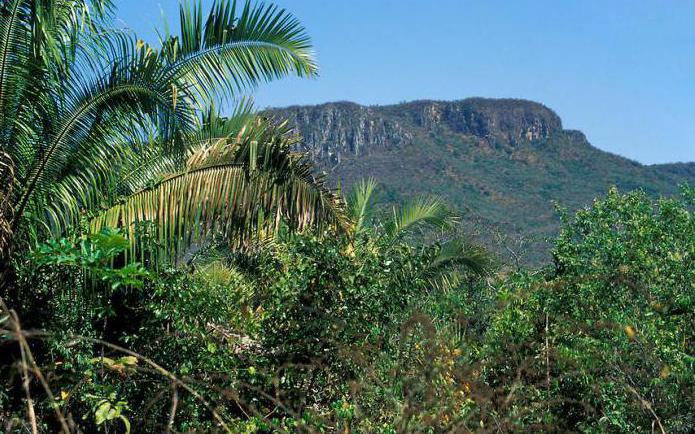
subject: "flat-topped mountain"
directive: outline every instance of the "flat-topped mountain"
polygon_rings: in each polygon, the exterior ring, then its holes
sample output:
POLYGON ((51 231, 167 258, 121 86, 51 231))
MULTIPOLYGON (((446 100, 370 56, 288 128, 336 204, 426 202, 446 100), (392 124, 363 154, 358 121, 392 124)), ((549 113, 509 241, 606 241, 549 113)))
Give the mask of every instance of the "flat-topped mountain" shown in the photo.
POLYGON ((648 166, 592 147, 582 132, 563 129, 560 117, 544 105, 526 100, 470 98, 458 101, 420 101, 384 106, 363 106, 348 102, 329 103, 313 106, 296 106, 266 111, 273 117, 288 119, 304 138, 303 148, 336 183, 340 181, 344 188, 362 178, 371 176, 380 181, 385 202, 397 202, 417 194, 434 194, 442 196, 464 212, 467 220, 484 239, 500 242, 516 252, 526 252, 525 263, 536 263, 549 255, 546 239, 554 235, 559 222, 553 207, 554 201, 573 210, 590 203, 593 198, 603 194, 613 185, 624 191, 640 188, 653 195, 670 195, 678 193, 678 184, 685 182, 695 185, 695 162, 648 166))

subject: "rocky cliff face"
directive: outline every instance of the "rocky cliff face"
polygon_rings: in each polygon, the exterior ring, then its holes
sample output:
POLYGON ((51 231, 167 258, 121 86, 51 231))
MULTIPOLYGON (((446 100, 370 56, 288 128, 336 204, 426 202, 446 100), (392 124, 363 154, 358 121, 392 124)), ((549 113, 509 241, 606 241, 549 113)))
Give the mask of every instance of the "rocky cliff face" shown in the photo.
POLYGON ((423 101, 414 102, 409 104, 418 126, 431 130, 444 126, 456 133, 473 136, 491 141, 499 141, 510 144, 514 144, 520 141, 531 141, 549 137, 554 132, 562 131, 561 120, 556 114, 543 105, 529 101, 509 99, 495 99, 471 98, 464 100, 451 102, 423 101))
MULTIPOLYGON (((552 202, 557 202, 572 210, 587 204, 614 185, 623 190, 642 189, 652 194, 678 194, 678 183, 687 182, 695 186, 695 164, 648 166, 593 148, 581 132, 563 129, 561 120, 553 111, 539 103, 524 100, 472 98, 458 101, 419 101, 395 105, 367 107, 345 102, 270 110, 265 113, 273 117, 288 119, 304 138, 303 147, 336 184, 339 180, 346 189, 355 181, 365 177, 375 177, 382 187, 382 199, 388 202, 400 202, 416 194, 434 194, 444 197, 465 213, 470 228, 477 227, 487 241, 498 239, 527 240, 522 243, 528 252, 526 263, 532 264, 547 261, 549 252, 547 239, 555 237, 558 221, 552 202)), ((509 246, 498 247, 498 251, 505 252, 509 246)))
POLYGON ((356 156, 365 155, 377 149, 386 149, 404 145, 412 140, 412 135, 403 129, 398 122, 382 116, 376 108, 362 106, 352 103, 343 102, 325 104, 317 106, 297 106, 284 109, 275 109, 268 112, 274 117, 282 119, 288 119, 304 139, 301 150, 308 152, 314 159, 331 164, 339 164, 345 155, 356 156))
POLYGON ((548 138, 554 133, 563 131, 560 118, 548 108, 538 103, 523 100, 471 98, 455 102, 433 101, 419 101, 393 106, 373 106, 369 107, 347 102, 331 103, 314 106, 296 106, 280 109, 271 109, 267 113, 277 118, 288 119, 304 139, 302 150, 309 152, 315 159, 325 163, 339 164, 345 156, 364 156, 378 150, 398 148, 412 143, 415 137, 411 127, 435 134, 445 130, 487 142, 515 146, 523 142, 531 142, 548 138))

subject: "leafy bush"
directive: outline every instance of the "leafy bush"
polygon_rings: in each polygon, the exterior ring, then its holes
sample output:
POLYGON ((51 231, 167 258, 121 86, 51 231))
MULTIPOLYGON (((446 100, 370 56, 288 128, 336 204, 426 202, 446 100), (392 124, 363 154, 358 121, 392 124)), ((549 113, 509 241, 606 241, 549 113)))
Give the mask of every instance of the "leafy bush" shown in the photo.
MULTIPOLYGON (((231 432, 405 432, 538 431, 627 432, 638 431, 691 432, 694 426, 693 289, 695 238, 693 190, 685 188, 682 198, 653 201, 641 192, 622 194, 614 191, 572 217, 564 215, 564 226, 554 246, 555 264, 541 271, 522 270, 483 277, 469 272, 454 286, 433 284, 432 265, 442 257, 442 245, 387 240, 371 229, 355 234, 314 233, 288 234, 245 254, 224 249, 200 251, 188 266, 148 271, 138 264, 126 265, 120 260, 126 243, 116 231, 46 243, 22 261, 17 278, 25 290, 13 301, 28 313, 26 325, 48 331, 31 337, 31 347, 65 414, 73 415, 83 429, 124 431, 128 425, 145 432, 215 430, 223 421, 231 432)), ((0 397, 7 421, 24 419, 21 385, 8 362, 1 372, 8 385, 0 397)), ((46 430, 56 427, 49 401, 40 399, 36 411, 46 430)), ((43 396, 37 383, 32 384, 33 396, 43 396)), ((16 359, 20 354, 11 350, 2 357, 16 359)))
POLYGON ((695 310, 695 220, 693 216, 693 190, 684 187, 682 199, 662 199, 655 203, 641 191, 622 195, 615 190, 571 219, 567 218, 554 248, 555 268, 548 273, 532 275, 525 273, 517 274, 505 284, 499 296, 506 306, 495 315, 487 335, 485 356, 498 360, 488 368, 487 378, 490 383, 506 385, 519 407, 529 410, 529 420, 539 424, 555 423, 569 430, 577 427, 586 432, 620 432, 654 430, 672 432, 691 432, 695 426, 695 359, 693 355, 695 310), (520 381, 510 383, 508 379, 517 377, 520 381))

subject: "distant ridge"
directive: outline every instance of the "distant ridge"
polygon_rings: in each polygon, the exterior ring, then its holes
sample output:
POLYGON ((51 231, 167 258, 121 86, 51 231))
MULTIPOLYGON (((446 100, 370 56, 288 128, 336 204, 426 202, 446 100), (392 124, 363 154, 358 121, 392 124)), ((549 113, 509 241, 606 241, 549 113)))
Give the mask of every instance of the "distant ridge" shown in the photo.
POLYGON ((385 201, 399 201, 416 194, 437 194, 446 198, 455 206, 465 211, 468 224, 491 244, 494 238, 527 252, 524 262, 534 265, 548 259, 549 247, 544 240, 554 236, 559 223, 553 207, 554 201, 573 210, 588 204, 595 196, 603 195, 612 184, 623 190, 642 189, 653 195, 672 195, 678 193, 678 184, 685 182, 695 185, 695 163, 678 163, 649 166, 594 148, 580 131, 564 130, 560 116, 541 103, 518 99, 469 98, 455 101, 423 100, 385 106, 364 106, 350 102, 336 102, 317 105, 267 109, 267 115, 288 120, 304 138, 303 148, 336 183, 340 181, 345 188, 362 177, 373 176, 381 183, 385 201), (529 239, 527 247, 516 245, 521 236, 529 239))

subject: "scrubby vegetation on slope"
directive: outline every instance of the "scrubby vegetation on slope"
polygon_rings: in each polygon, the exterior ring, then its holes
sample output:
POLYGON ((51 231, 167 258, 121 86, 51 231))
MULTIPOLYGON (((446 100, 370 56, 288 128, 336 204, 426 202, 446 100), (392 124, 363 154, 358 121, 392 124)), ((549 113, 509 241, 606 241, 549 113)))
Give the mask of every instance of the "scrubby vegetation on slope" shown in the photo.
POLYGON ((549 108, 529 100, 471 98, 458 101, 419 101, 383 106, 362 106, 352 103, 331 103, 314 106, 297 106, 266 111, 266 115, 288 120, 305 139, 302 145, 321 169, 329 173, 332 182, 348 186, 365 177, 374 177, 381 183, 385 201, 396 204, 416 194, 431 194, 443 196, 464 213, 465 220, 488 246, 503 253, 509 248, 524 256, 519 260, 526 265, 538 266, 550 260, 551 242, 561 223, 552 209, 555 202, 574 211, 590 203, 593 198, 604 193, 612 185, 624 190, 642 189, 654 196, 678 194, 678 185, 685 182, 695 183, 695 165, 682 163, 648 166, 600 150, 592 146, 582 132, 563 129, 561 119, 549 108))

